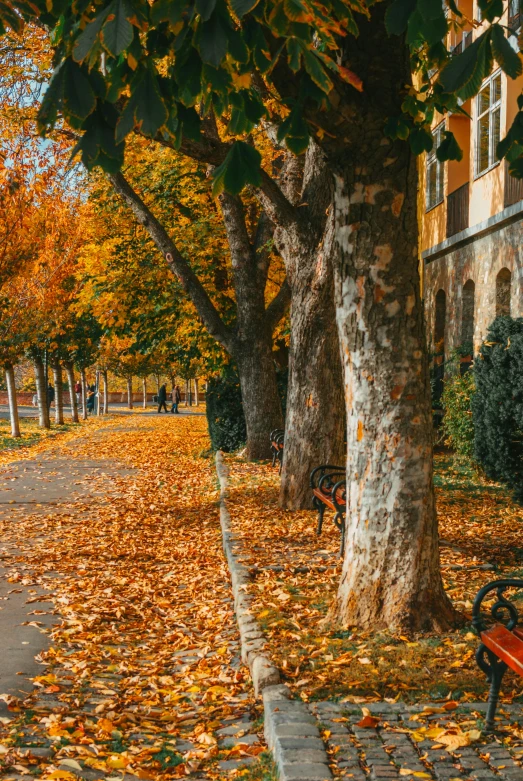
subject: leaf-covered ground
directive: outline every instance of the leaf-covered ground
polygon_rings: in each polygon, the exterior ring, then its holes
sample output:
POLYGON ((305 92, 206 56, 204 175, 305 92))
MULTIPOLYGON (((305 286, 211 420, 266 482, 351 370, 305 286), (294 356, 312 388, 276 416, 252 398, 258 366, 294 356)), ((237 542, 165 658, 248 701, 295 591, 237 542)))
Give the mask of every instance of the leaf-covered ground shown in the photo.
MULTIPOLYGON (((200 457, 208 447, 205 418, 137 415, 111 419, 56 449, 62 459, 112 459, 136 469, 132 474, 113 477, 106 502, 73 501, 46 514, 19 507, 0 523, 5 550, 15 543, 19 551, 3 555, 10 583, 28 588, 39 586, 50 591, 58 624, 51 631, 51 647, 42 654, 42 673, 35 682, 36 694, 24 702, 10 701, 12 721, 4 724, 0 752, 2 777, 9 778, 28 772, 46 779, 103 778, 226 778, 263 751, 248 671, 241 665, 227 567, 222 553, 213 460, 200 457)), ((256 760, 247 778, 270 778, 270 764, 256 760)), ((107 476, 85 476, 102 495, 107 476)))
POLYGON ((81 428, 92 430, 104 425, 104 421, 96 417, 91 417, 86 421, 82 421, 78 424, 73 424, 67 421, 62 425, 52 425, 51 429, 43 429, 39 427, 37 418, 20 417, 20 428, 21 434, 20 438, 11 437, 11 428, 9 419, 0 418, 0 464, 6 464, 15 459, 33 456, 57 442, 61 442, 76 436, 81 428))
MULTIPOLYGON (((316 536, 316 513, 312 511, 290 513, 277 506, 279 476, 267 463, 249 464, 230 455, 231 481, 230 508, 234 530, 244 539, 245 559, 253 575, 252 591, 256 598, 253 610, 265 628, 270 641, 270 650, 294 692, 306 700, 338 698, 353 702, 400 698, 408 702, 446 698, 462 701, 485 699, 487 692, 486 680, 475 664, 474 654, 478 643, 469 623, 459 630, 445 635, 397 636, 387 633, 369 635, 323 623, 335 596, 340 574, 338 554, 339 534, 328 515, 321 538, 316 536)), ((481 586, 499 576, 523 576, 522 511, 499 486, 484 481, 467 468, 454 463, 451 457, 438 456, 436 475, 437 503, 440 523, 442 571, 446 588, 454 603, 469 619, 474 595, 481 586)), ((509 673, 504 678, 503 697, 508 702, 523 693, 523 681, 509 673)))

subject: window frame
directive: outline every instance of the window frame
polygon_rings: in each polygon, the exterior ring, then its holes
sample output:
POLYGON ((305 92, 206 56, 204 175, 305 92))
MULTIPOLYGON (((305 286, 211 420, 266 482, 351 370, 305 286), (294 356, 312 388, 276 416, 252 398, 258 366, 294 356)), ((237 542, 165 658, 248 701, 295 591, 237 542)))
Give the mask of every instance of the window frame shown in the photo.
POLYGON ((475 99, 474 162, 474 178, 475 180, 492 170, 500 164, 500 160, 496 156, 496 150, 494 147, 493 119, 495 114, 499 112, 499 135, 498 142, 501 138, 502 83, 502 73, 501 68, 498 68, 484 81, 475 99), (486 116, 488 116, 488 165, 479 171, 480 162, 479 158, 480 152, 480 122, 486 116), (480 95, 487 86, 490 85, 489 94, 489 105, 485 110, 480 113, 480 95), (493 91, 492 87, 494 80, 499 77, 499 96, 497 100, 493 102, 492 97, 493 91))
POLYGON ((430 211, 443 203, 445 199, 444 174, 444 162, 438 160, 436 153, 437 149, 443 140, 442 135, 445 129, 445 119, 431 131, 434 139, 433 147, 431 151, 426 153, 426 158, 425 171, 426 175, 425 198, 425 213, 430 211), (429 199, 429 188, 430 184, 429 169, 432 162, 436 165, 436 199, 432 204, 429 199))

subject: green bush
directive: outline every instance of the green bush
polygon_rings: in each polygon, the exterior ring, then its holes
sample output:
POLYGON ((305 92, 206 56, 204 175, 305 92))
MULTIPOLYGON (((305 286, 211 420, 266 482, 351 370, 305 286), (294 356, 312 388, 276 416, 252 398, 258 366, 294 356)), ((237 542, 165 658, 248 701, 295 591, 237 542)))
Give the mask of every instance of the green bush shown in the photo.
POLYGON ((210 379, 207 386, 206 399, 206 414, 212 449, 228 452, 238 449, 246 443, 246 424, 242 404, 240 385, 238 374, 233 368, 228 367, 222 371, 222 375, 210 379))
POLYGON ((516 500, 523 502, 523 318, 514 319, 506 316, 496 318, 490 328, 474 365, 474 373, 476 389, 472 402, 475 433, 474 450, 475 457, 489 478, 505 483, 512 489, 516 500))
POLYGON ((442 427, 445 441, 453 450, 456 455, 471 459, 474 452, 474 426, 472 410, 472 399, 475 390, 474 373, 469 369, 461 377, 459 373, 453 374, 445 380, 441 402, 444 412, 442 427))

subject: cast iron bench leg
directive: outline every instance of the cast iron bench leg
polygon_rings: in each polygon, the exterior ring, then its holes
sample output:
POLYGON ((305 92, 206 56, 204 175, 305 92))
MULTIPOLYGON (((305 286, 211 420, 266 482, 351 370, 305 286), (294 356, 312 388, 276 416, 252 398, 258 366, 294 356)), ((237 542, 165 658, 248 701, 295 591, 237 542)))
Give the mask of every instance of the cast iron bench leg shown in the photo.
POLYGON ((314 508, 318 510, 318 519, 317 528, 316 532, 318 537, 321 534, 322 528, 325 509, 325 505, 314 496, 313 499, 313 504, 314 508))
POLYGON ((490 686, 487 707, 485 726, 487 731, 493 731, 495 727, 495 717, 501 686, 504 674, 508 666, 497 657, 491 651, 487 650, 487 654, 490 662, 491 671, 490 676, 490 686))

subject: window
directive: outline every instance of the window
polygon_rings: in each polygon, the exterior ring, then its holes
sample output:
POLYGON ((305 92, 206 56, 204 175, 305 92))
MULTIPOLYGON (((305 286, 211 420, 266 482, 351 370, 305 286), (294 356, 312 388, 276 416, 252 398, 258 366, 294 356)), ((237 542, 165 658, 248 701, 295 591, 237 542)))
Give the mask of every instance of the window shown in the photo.
POLYGON ((444 169, 443 164, 436 158, 436 151, 443 139, 444 123, 441 123, 433 132, 433 148, 427 155, 426 186, 426 209, 428 210, 439 204, 443 201, 443 185, 444 169))
POLYGON ((509 0, 508 7, 508 26, 512 31, 516 32, 519 27, 521 26, 520 22, 521 6, 521 0, 509 0))
POLYGON ((501 72, 497 71, 486 83, 480 91, 476 100, 477 117, 476 126, 476 177, 493 167, 498 161, 496 150, 500 137, 501 103, 501 72))

